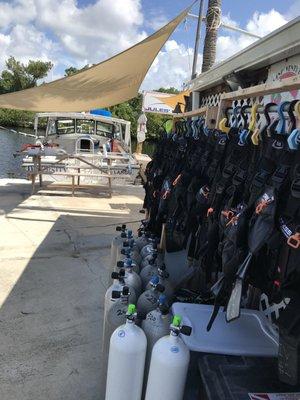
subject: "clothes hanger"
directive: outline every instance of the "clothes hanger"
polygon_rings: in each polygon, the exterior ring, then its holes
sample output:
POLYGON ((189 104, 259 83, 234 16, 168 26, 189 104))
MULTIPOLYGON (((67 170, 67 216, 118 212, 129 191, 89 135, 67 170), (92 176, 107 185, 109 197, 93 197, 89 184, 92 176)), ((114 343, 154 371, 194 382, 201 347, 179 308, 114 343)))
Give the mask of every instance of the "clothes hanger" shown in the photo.
POLYGON ((239 133, 239 140, 238 144, 241 146, 243 146, 246 144, 249 133, 247 117, 245 113, 246 109, 250 108, 249 107, 248 105, 245 105, 241 107, 240 114, 242 118, 243 122, 243 126, 239 133))
POLYGON ((296 117, 299 122, 300 122, 300 101, 297 101, 294 105, 295 115, 296 113, 295 123, 295 129, 293 129, 289 136, 287 140, 289 148, 292 150, 297 150, 300 146, 300 129, 297 129, 296 126, 296 117))
POLYGON ((277 108, 277 112, 279 117, 279 119, 278 123, 276 127, 276 133, 279 134, 283 134, 281 135, 287 134, 286 124, 286 120, 284 112, 285 107, 291 103, 287 101, 284 101, 279 104, 277 108))
POLYGON ((233 112, 234 120, 231 126, 233 128, 238 128, 238 118, 241 110, 241 106, 237 106, 233 108, 233 112))
POLYGON ((251 135, 251 141, 253 145, 258 146, 259 144, 259 137, 260 129, 258 124, 257 126, 257 119, 259 104, 256 103, 252 105, 251 111, 251 115, 250 119, 249 128, 250 133, 253 132, 251 135))
POLYGON ((287 111, 288 113, 289 118, 290 122, 288 128, 288 132, 291 133, 295 128, 296 130, 296 118, 294 114, 294 112, 295 106, 299 100, 297 99, 292 101, 291 101, 287 111))

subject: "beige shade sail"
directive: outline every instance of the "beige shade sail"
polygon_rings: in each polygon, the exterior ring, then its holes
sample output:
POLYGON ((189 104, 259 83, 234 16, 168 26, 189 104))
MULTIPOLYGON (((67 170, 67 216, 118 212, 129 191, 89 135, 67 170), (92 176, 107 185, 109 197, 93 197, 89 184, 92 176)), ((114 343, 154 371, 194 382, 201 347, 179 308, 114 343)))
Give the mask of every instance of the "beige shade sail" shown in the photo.
POLYGON ((8 94, 4 94, 0 96, 0 108, 8 108, 35 111, 38 112, 69 112, 86 111, 98 107, 102 108, 107 107, 121 103, 134 97, 138 94, 138 90, 155 58, 172 33, 186 16, 190 8, 189 7, 169 23, 149 37, 127 50, 111 58, 88 69, 71 76, 32 88, 8 94))

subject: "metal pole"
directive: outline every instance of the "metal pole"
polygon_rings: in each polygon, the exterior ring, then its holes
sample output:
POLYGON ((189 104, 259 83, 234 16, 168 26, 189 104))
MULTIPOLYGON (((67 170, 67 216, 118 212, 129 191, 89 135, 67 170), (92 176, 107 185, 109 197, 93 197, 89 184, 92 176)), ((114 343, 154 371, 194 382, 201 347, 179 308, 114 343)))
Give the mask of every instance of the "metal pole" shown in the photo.
POLYGON ((199 48, 201 36, 201 29, 203 17, 204 0, 200 0, 199 13, 199 15, 197 25, 196 38, 195 42, 194 55, 192 71, 192 77, 190 78, 194 79, 197 75, 197 65, 199 48))

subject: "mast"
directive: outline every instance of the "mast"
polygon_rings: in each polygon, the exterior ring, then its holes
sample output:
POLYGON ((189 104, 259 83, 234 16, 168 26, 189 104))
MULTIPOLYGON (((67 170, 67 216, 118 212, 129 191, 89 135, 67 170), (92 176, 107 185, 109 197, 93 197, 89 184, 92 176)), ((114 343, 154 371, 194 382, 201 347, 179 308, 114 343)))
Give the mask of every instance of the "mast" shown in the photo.
POLYGON ((194 79, 197 75, 197 64, 198 58, 199 48, 201 37, 201 31, 203 16, 204 0, 200 0, 199 11, 199 15, 197 25, 196 37, 195 41, 194 54, 192 72, 192 74, 191 78, 194 79))

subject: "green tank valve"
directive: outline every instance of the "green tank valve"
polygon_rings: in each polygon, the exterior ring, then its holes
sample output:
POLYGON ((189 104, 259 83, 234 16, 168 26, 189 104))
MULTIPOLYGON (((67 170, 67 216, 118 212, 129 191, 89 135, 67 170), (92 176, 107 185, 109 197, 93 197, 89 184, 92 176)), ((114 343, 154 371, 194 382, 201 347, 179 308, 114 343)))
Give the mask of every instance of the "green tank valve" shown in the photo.
POLYGON ((136 311, 136 306, 133 304, 129 304, 128 307, 128 313, 129 315, 133 315, 136 311))
POLYGON ((180 326, 182 319, 180 315, 174 315, 172 324, 174 325, 172 326, 178 327, 180 326))

